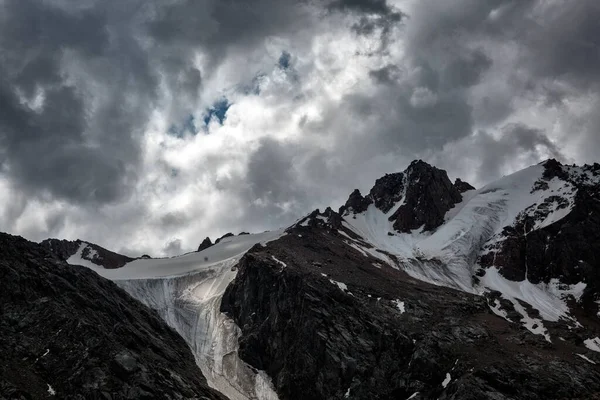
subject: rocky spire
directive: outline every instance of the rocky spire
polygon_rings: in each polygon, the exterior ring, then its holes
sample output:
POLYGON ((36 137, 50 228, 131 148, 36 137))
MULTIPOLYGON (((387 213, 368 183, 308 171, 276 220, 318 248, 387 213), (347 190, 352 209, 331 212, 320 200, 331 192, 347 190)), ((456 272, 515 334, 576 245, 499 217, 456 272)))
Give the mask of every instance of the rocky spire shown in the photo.
POLYGON ((197 251, 199 252, 203 250, 212 246, 213 244, 210 238, 208 237, 206 237, 201 243, 199 246, 197 251))
POLYGON ((367 196, 363 197, 358 189, 354 190, 343 207, 340 208, 340 214, 351 212, 356 213, 364 212, 370 204, 374 204, 378 209, 385 213, 389 213, 398 202, 403 201, 402 205, 390 216, 390 221, 394 221, 394 229, 401 232, 406 232, 423 227, 427 230, 433 230, 442 224, 447 211, 463 198, 461 193, 474 187, 458 179, 455 185, 450 181, 445 171, 434 167, 421 160, 414 160, 404 172, 387 174, 377 180, 367 196))

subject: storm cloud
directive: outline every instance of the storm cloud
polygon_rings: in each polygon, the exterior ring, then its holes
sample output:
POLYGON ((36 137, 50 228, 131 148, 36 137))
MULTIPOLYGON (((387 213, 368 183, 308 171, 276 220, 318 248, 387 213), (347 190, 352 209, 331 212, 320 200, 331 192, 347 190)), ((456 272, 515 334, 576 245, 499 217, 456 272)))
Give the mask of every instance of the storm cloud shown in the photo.
POLYGON ((257 231, 284 226, 317 207, 338 206, 355 187, 366 191, 381 174, 404 169, 412 159, 423 158, 477 185, 550 157, 569 162, 595 162, 600 150, 600 6, 596 1, 486 0, 336 0, 317 2, 298 0, 216 0, 122 1, 0 0, 0 229, 40 241, 46 237, 79 238, 133 254, 171 255, 196 248, 202 238, 230 232, 257 231))

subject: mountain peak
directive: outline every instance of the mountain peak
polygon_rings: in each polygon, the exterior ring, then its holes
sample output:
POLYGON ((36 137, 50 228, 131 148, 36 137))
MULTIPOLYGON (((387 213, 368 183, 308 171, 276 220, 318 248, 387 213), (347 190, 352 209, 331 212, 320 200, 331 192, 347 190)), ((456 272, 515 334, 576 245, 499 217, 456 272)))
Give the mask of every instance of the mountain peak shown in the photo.
POLYGON ((563 166, 560 162, 553 158, 545 161, 541 163, 544 167, 544 171, 543 176, 544 179, 549 180, 554 177, 558 177, 563 180, 568 180, 568 174, 565 170, 563 166))
POLYGON ((454 185, 460 193, 463 193, 470 190, 475 190, 475 188, 467 182, 463 181, 459 178, 457 178, 454 183, 454 185))
POLYGON ((201 243, 199 246, 197 251, 199 252, 207 248, 212 246, 213 244, 210 238, 208 237, 206 237, 201 243))
POLYGON ((340 214, 351 212, 355 214, 364 212, 372 203, 378 209, 387 214, 390 213, 389 220, 394 222, 394 229, 401 232, 406 232, 423 227, 424 230, 433 230, 443 223, 445 213, 462 199, 462 192, 473 189, 468 183, 458 180, 457 185, 453 185, 447 175, 446 171, 437 168, 421 160, 415 160, 402 172, 386 174, 377 180, 368 195, 363 197, 359 190, 355 189, 349 197, 346 203, 340 210, 340 214))

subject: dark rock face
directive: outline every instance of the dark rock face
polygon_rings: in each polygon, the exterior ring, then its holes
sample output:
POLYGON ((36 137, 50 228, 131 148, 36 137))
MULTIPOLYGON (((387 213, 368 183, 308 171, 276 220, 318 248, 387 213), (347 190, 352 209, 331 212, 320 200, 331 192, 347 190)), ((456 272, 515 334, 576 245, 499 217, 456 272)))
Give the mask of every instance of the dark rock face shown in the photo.
POLYGON ((486 298, 431 285, 412 279, 402 272, 385 266, 375 267, 374 261, 345 245, 338 234, 322 228, 306 226, 292 229, 289 234, 265 247, 256 246, 241 260, 237 277, 226 291, 221 307, 241 327, 240 356, 251 365, 266 371, 273 380, 280 399, 408 399, 411 395, 415 399, 551 399, 597 398, 600 394, 600 372, 578 356, 585 333, 565 332, 576 336, 551 344, 525 330, 519 323, 511 323, 492 314, 488 306, 494 294, 486 298), (285 268, 272 257, 285 263, 285 268))
POLYGON ((366 211, 369 205, 373 202, 370 198, 366 198, 362 196, 361 192, 356 188, 350 195, 344 206, 340 207, 339 213, 342 214, 347 211, 351 211, 355 213, 360 213, 366 211))
POLYGON ((212 246, 213 244, 210 238, 208 237, 206 237, 201 243, 199 246, 197 251, 199 252, 203 250, 212 246))
POLYGON ((554 159, 549 159, 543 163, 545 170, 543 176, 544 180, 549 180, 555 177, 557 177, 563 180, 568 180, 569 178, 568 173, 564 169, 561 163, 554 159))
POLYGON ((152 311, 135 300, 113 283, 102 278, 87 268, 67 265, 43 246, 10 235, 0 234, 0 278, 2 282, 0 293, 0 399, 39 399, 43 398, 84 399, 224 399, 221 395, 209 388, 185 342, 152 311))
POLYGON ((461 180, 460 178, 457 178, 454 183, 454 187, 461 193, 472 190, 476 190, 475 189, 473 186, 466 182, 461 180))
MULTIPOLYGON (((108 269, 112 269, 119 268, 135 259, 116 253, 94 244, 85 242, 87 246, 82 255, 84 258, 95 264, 108 269), (90 251, 94 250, 98 254, 94 257, 90 257, 90 251)), ((39 244, 55 254, 63 260, 67 260, 71 256, 77 252, 83 242, 79 240, 72 241, 55 239, 46 239, 39 244)))
POLYGON ((558 278, 564 284, 575 284, 583 281, 588 285, 587 294, 597 293, 600 288, 600 271, 595 266, 600 265, 600 187, 596 185, 581 185, 566 174, 562 166, 552 159, 545 163, 544 180, 535 183, 538 188, 554 177, 569 181, 577 188, 572 209, 565 217, 549 225, 539 229, 534 229, 535 224, 545 218, 551 210, 560 210, 569 206, 568 201, 561 196, 550 196, 537 208, 521 215, 515 225, 504 230, 503 239, 496 248, 481 258, 480 262, 482 266, 496 265, 507 279, 519 281, 524 280, 527 273, 527 279, 533 283, 548 282, 553 278, 558 278))
POLYGON ((387 213, 397 202, 401 200, 404 194, 405 185, 410 183, 405 182, 405 173, 396 173, 392 174, 386 174, 381 178, 377 179, 374 186, 371 190, 369 196, 374 202, 376 207, 385 213, 387 213))
POLYGON ((354 190, 345 204, 339 211, 341 215, 364 212, 370 204, 374 204, 380 210, 387 214, 399 202, 404 199, 403 204, 389 217, 390 221, 394 221, 394 229, 400 232, 406 232, 423 227, 427 231, 434 230, 443 223, 446 212, 462 199, 462 192, 473 189, 468 183, 457 180, 457 186, 452 184, 445 171, 434 167, 422 161, 418 160, 411 163, 406 171, 386 175, 376 181, 368 196, 363 197, 358 189, 354 190))
POLYGON ((407 179, 409 183, 406 189, 406 196, 404 204, 389 218, 394 221, 394 229, 400 232, 406 232, 423 227, 425 231, 434 230, 443 223, 446 212, 463 199, 460 192, 449 180, 445 171, 435 168, 420 160, 412 163, 407 170, 407 179))

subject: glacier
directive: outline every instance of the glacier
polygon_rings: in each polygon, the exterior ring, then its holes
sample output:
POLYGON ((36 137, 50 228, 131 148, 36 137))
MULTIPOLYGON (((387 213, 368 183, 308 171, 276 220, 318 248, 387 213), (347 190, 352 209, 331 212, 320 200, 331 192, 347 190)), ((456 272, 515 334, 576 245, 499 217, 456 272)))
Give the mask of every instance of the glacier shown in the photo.
MULTIPOLYGON (((209 385, 233 400, 278 400, 270 379, 264 371, 257 371, 238 357, 238 340, 241 332, 234 322, 220 311, 221 300, 226 288, 237 274, 236 266, 239 260, 250 248, 259 243, 265 244, 284 235, 283 229, 259 234, 245 235, 225 238, 217 244, 200 252, 189 253, 178 257, 158 259, 137 259, 118 269, 105 269, 90 262, 82 263, 79 255, 69 259, 69 263, 85 266, 94 270, 100 275, 113 281, 135 298, 158 312, 161 317, 185 339, 209 385)), ((76 253, 81 254, 85 245, 76 253)))

